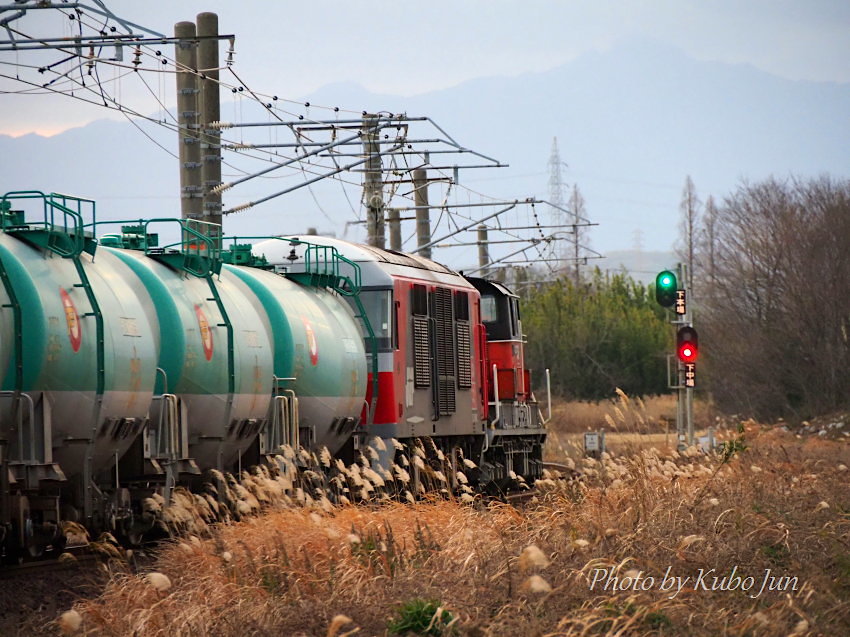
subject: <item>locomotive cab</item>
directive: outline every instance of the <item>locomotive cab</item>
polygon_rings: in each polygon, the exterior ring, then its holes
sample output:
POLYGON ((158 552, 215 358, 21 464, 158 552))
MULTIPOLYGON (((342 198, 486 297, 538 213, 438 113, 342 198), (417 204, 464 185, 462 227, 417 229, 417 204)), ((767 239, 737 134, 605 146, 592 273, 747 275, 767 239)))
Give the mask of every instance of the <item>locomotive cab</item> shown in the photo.
MULTIPOLYGON (((524 342, 519 305, 519 297, 499 282, 485 279, 468 277, 469 282, 474 285, 481 295, 481 320, 486 330, 488 351, 489 395, 490 402, 501 401, 524 403, 532 401, 530 372, 524 366, 524 342)), ((540 420, 535 418, 533 424, 540 420)))
POLYGON ((517 475, 532 480, 542 476, 542 451, 546 436, 543 419, 531 389, 530 371, 525 368, 524 346, 518 296, 501 283, 481 278, 465 277, 480 293, 481 321, 486 331, 487 342, 485 360, 487 372, 489 405, 487 438, 483 455, 482 472, 492 484, 499 486, 507 484, 517 475))

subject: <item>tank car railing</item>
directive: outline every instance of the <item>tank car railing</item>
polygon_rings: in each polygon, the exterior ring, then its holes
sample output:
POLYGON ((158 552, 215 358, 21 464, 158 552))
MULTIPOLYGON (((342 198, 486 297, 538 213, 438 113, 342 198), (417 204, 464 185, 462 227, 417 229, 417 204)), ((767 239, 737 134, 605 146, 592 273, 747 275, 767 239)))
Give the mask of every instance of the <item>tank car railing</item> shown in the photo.
POLYGON ((3 231, 31 229, 39 226, 49 233, 60 232, 70 240, 70 245, 63 245, 53 238, 57 235, 51 234, 45 247, 55 253, 63 257, 76 257, 85 250, 85 226, 83 222, 84 204, 90 204, 91 225, 96 223, 96 204, 93 200, 57 193, 46 194, 41 191, 31 191, 14 191, 6 193, 0 200, 0 227, 3 231), (42 221, 28 221, 23 218, 9 215, 12 202, 19 200, 42 200, 42 221), (57 223, 57 217, 61 213, 61 223, 57 223))
MULTIPOLYGON (((361 270, 358 264, 345 257, 334 246, 325 246, 308 242, 301 239, 277 236, 259 235, 251 236, 229 236, 225 238, 234 246, 243 241, 275 240, 288 242, 292 247, 304 246, 304 274, 324 278, 331 281, 331 287, 337 292, 344 296, 352 296, 359 294, 361 286, 361 270), (343 270, 342 265, 346 266, 350 273, 343 270)), ((291 274, 302 274, 300 271, 291 274)))
POLYGON ((155 218, 151 219, 133 219, 101 221, 86 225, 85 228, 91 228, 93 236, 97 237, 98 226, 127 226, 132 225, 142 229, 139 237, 140 249, 148 256, 179 254, 185 257, 180 264, 181 269, 194 276, 201 278, 218 271, 218 267, 221 257, 221 251, 219 239, 220 228, 217 224, 191 219, 165 218, 155 218), (161 246, 153 242, 151 237, 157 236, 148 231, 151 224, 176 224, 180 226, 180 240, 161 246))

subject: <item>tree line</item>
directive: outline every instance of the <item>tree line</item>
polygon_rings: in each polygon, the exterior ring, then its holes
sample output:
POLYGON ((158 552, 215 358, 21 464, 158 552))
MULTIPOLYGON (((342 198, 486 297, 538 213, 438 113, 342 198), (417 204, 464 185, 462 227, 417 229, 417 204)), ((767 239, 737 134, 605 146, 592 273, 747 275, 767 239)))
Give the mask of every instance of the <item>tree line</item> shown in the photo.
POLYGON ((589 277, 584 277, 578 284, 568 275, 553 282, 525 287, 523 303, 523 330, 527 333, 526 361, 535 379, 542 379, 545 368, 550 369, 553 393, 569 399, 597 400, 611 397, 616 387, 636 396, 666 392, 666 355, 671 341, 670 328, 664 321, 662 309, 657 306, 649 288, 622 274, 608 275, 597 270, 589 277))
MULTIPOLYGON (((722 411, 764 418, 782 417, 800 420, 850 407, 850 181, 824 177, 807 181, 769 179, 755 183, 744 182, 718 203, 710 196, 703 205, 690 178, 686 180, 682 201, 682 240, 678 251, 682 262, 688 265, 694 323, 700 335, 699 393, 710 397, 722 411)), ((523 324, 528 337, 527 362, 538 380, 546 367, 552 371, 554 392, 566 398, 597 399, 610 397, 616 387, 636 396, 667 392, 666 356, 673 351, 673 331, 650 286, 644 286, 623 275, 605 275, 597 270, 592 275, 527 286, 524 293, 523 324)))
POLYGON ((719 407, 728 412, 744 412, 763 418, 784 417, 798 420, 850 407, 850 195, 850 181, 824 177, 807 181, 769 179, 756 183, 743 183, 718 205, 710 197, 691 224, 692 230, 685 253, 691 255, 696 309, 695 323, 699 330, 708 390, 719 407))

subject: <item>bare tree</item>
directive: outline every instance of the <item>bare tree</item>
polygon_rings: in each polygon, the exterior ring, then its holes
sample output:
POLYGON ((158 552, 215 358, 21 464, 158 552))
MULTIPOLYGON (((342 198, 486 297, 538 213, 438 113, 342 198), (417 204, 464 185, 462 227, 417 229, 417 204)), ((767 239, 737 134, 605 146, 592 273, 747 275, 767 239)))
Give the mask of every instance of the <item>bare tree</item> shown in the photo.
POLYGON ((718 207, 706 206, 695 259, 703 267, 697 275, 698 284, 711 292, 702 304, 700 331, 706 342, 704 349, 712 392, 721 406, 733 410, 746 410, 760 416, 790 415, 802 418, 844 407, 850 403, 850 353, 846 330, 850 317, 850 181, 837 182, 824 178, 806 183, 769 180, 756 184, 743 184, 718 207))
POLYGON ((718 223, 718 212, 713 196, 709 195, 706 200, 701 222, 701 226, 698 233, 698 244, 696 252, 696 260, 695 269, 701 270, 704 275, 702 279, 709 301, 713 298, 716 278, 716 262, 718 223))
POLYGON ((694 283, 693 275, 695 262, 694 258, 695 254, 697 238, 697 229, 699 221, 699 208, 700 204, 693 181, 690 176, 687 176, 684 184, 680 206, 681 219, 680 226, 681 249, 679 252, 681 259, 687 264, 689 288, 693 289, 694 283))

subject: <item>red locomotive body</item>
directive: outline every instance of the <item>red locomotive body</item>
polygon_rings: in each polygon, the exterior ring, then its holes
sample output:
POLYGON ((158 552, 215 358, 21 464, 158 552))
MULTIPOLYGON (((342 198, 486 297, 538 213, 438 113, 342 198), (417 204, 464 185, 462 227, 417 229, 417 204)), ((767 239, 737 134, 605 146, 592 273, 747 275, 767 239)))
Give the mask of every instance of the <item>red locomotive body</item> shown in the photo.
POLYGON ((457 452, 479 465, 481 482, 501 488, 521 475, 529 482, 542 474, 542 447, 546 435, 524 362, 518 297, 500 283, 463 276, 438 263, 421 257, 325 237, 310 236, 307 244, 295 238, 262 245, 269 262, 292 273, 305 268, 305 254, 309 245, 334 251, 358 270, 359 294, 348 297, 356 313, 366 313, 365 348, 370 359, 368 388, 361 417, 349 447, 352 452, 361 444, 371 444, 386 466, 395 454, 391 440, 431 439, 435 447, 454 458, 457 452), (375 436, 391 443, 374 445, 375 436))

